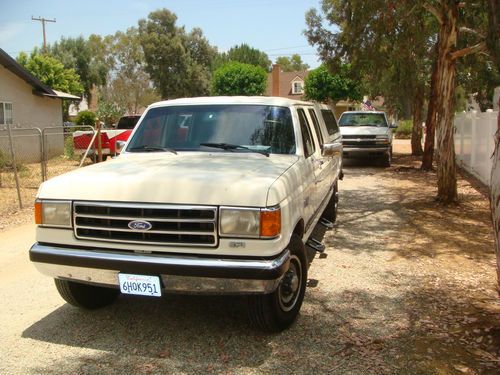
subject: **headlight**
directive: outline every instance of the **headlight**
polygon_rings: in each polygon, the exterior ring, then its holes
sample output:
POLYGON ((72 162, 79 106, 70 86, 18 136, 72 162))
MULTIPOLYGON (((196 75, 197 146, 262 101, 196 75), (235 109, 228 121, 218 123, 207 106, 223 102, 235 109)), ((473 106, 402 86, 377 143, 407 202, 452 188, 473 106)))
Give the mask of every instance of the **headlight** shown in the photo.
POLYGON ((264 209, 244 208, 221 207, 220 212, 220 232, 221 236, 226 237, 273 238, 278 236, 281 231, 281 212, 279 208, 264 209))
POLYGON ((376 138, 376 142, 381 144, 385 144, 389 143, 389 136, 387 135, 377 135, 376 138))
POLYGON ((35 220, 36 224, 45 226, 66 227, 72 227, 71 216, 71 201, 35 201, 35 220))

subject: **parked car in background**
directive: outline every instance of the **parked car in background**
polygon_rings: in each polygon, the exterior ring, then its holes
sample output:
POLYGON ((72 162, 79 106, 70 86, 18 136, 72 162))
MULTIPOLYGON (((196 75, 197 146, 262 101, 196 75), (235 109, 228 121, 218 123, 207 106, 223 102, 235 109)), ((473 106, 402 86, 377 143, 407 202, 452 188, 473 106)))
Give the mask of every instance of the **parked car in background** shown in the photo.
POLYGON ((322 253, 325 246, 311 236, 318 221, 331 229, 337 215, 337 191, 342 149, 339 131, 328 129, 323 118, 333 118, 322 108, 308 102, 268 97, 207 97, 170 100, 150 105, 120 155, 109 162, 83 168, 51 179, 41 185, 36 200, 37 241, 30 250, 30 258, 41 272, 54 278, 59 293, 70 304, 89 309, 102 307, 111 303, 121 293, 158 297, 167 292, 203 294, 247 294, 249 318, 254 325, 268 331, 281 331, 295 322, 304 297, 309 264, 305 244, 322 253))
MULTIPOLYGON (((101 129, 101 144, 103 161, 107 159, 108 156, 115 156, 118 152, 116 145, 116 141, 127 141, 137 123, 141 116, 138 115, 121 116, 114 129, 101 129)), ((81 155, 85 153, 91 143, 93 142, 92 148, 88 154, 88 157, 95 161, 98 142, 94 137, 94 131, 77 131, 73 133, 73 142, 75 153, 81 155)))
POLYGON ((396 128, 396 125, 389 125, 385 112, 379 111, 348 111, 343 113, 339 119, 340 130, 342 135, 343 152, 344 158, 371 158, 375 157, 381 160, 384 166, 390 167, 392 158, 392 144, 393 138, 392 129, 396 128))

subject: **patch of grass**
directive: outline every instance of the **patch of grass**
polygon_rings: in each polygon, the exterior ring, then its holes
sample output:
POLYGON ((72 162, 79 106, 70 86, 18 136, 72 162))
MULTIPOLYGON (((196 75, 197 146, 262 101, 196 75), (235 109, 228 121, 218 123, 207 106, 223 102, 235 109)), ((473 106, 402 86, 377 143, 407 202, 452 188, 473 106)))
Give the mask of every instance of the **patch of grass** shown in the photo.
POLYGON ((398 123, 398 127, 395 131, 395 137, 399 139, 407 139, 411 138, 413 124, 413 120, 403 120, 398 123))

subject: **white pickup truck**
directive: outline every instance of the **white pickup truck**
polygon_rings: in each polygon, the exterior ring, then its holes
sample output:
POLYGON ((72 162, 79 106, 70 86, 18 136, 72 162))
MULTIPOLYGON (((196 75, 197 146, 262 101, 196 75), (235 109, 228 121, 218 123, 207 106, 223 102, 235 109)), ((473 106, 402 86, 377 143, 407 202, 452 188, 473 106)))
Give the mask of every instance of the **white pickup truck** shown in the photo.
POLYGON ((35 205, 37 241, 30 250, 30 258, 40 272, 54 278, 59 293, 70 304, 89 310, 111 304, 120 293, 157 296, 170 292, 216 294, 247 294, 250 321, 262 329, 273 331, 285 330, 296 318, 304 298, 309 264, 305 252, 306 242, 321 252, 321 244, 308 238, 321 217, 326 226, 335 220, 337 212, 337 185, 342 159, 341 137, 332 113, 326 106, 288 99, 264 97, 208 97, 165 101, 150 105, 118 157, 108 162, 82 168, 47 181, 39 189, 35 205))

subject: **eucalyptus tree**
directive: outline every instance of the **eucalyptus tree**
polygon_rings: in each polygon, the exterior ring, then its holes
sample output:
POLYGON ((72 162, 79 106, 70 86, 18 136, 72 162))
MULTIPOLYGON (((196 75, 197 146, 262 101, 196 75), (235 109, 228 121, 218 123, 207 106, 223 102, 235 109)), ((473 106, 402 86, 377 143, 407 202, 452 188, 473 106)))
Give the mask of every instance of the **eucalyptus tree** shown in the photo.
POLYGON ((398 3, 382 0, 375 1, 349 0, 323 0, 322 5, 322 14, 312 8, 306 15, 307 29, 305 33, 310 43, 316 46, 323 61, 331 67, 339 66, 339 61, 349 61, 354 73, 372 96, 380 95, 384 96, 386 105, 393 111, 404 117, 413 117, 412 153, 419 156, 422 152, 422 124, 424 97, 430 69, 429 49, 432 45, 432 35, 429 18, 425 16, 424 10, 407 2, 398 3))
POLYGON ((145 70, 150 76, 155 86, 163 98, 185 97, 206 95, 210 93, 211 69, 216 53, 216 49, 210 45, 199 28, 195 28, 186 33, 185 26, 177 26, 177 16, 173 13, 166 9, 160 9, 149 14, 148 18, 139 20, 139 38, 145 58, 145 70))

